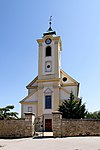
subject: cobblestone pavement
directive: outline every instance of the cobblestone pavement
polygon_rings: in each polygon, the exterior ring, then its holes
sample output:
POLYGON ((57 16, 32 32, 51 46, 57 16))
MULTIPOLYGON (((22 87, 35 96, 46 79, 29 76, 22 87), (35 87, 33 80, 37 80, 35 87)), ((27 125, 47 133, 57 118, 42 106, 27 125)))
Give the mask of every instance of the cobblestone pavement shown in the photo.
POLYGON ((100 150, 100 137, 68 137, 66 138, 51 138, 35 139, 30 138, 16 139, 0 139, 0 150, 100 150))

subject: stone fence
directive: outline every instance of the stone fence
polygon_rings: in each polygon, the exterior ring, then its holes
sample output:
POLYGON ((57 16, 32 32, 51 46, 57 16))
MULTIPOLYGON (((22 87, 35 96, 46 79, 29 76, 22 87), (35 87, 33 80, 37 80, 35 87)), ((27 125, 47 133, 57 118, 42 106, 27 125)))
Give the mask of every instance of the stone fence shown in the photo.
MULTIPOLYGON (((53 136, 55 137, 59 137, 76 136, 100 136, 100 120, 94 120, 76 119, 62 119, 62 114, 59 112, 53 112, 53 136)), ((28 137, 32 137, 34 133, 34 121, 35 117, 34 114, 30 113, 25 113, 25 119, 15 120, 0 120, 0 138, 17 138, 28 137)))
POLYGON ((30 113, 25 113, 25 119, 8 120, 0 120, 0 138, 12 138, 31 137, 33 136, 34 128, 34 124, 33 126, 34 122, 34 116, 35 118, 34 114, 30 113))
POLYGON ((62 114, 59 112, 53 112, 53 136, 55 137, 59 137, 74 136, 100 136, 100 120, 95 120, 79 119, 62 119, 62 114))

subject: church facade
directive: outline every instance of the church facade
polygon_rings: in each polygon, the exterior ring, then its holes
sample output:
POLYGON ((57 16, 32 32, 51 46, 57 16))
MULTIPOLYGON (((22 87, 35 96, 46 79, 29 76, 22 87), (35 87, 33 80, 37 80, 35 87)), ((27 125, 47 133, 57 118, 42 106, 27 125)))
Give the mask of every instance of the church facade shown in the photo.
POLYGON ((45 131, 51 131, 52 129, 52 113, 53 111, 57 111, 60 103, 64 100, 66 100, 69 98, 71 91, 72 91, 75 97, 78 98, 79 88, 79 83, 71 77, 61 69, 61 57, 62 45, 60 36, 57 36, 55 31, 53 31, 51 27, 51 23, 50 21, 50 26, 47 32, 45 33, 44 33, 42 38, 37 40, 38 46, 38 73, 37 77, 30 82, 26 87, 28 90, 28 94, 24 99, 20 101, 21 105, 21 117, 24 118, 24 113, 27 112, 31 112, 35 114, 37 116, 35 117, 42 116, 43 116, 44 128, 45 131))

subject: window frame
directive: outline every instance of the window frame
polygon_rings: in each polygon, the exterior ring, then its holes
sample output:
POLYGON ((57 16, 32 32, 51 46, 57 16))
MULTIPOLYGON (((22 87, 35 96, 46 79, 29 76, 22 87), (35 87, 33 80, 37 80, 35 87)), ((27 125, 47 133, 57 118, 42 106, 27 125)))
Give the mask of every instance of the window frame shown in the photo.
POLYGON ((45 72, 52 72, 52 62, 50 61, 46 61, 45 64, 45 72), (47 68, 48 64, 50 67, 51 68, 47 68))
POLYGON ((45 95, 45 109, 52 109, 52 95, 45 95))
POLYGON ((30 112, 34 111, 33 110, 32 106, 28 106, 28 112, 30 112), (31 108, 31 111, 30 110, 31 108))

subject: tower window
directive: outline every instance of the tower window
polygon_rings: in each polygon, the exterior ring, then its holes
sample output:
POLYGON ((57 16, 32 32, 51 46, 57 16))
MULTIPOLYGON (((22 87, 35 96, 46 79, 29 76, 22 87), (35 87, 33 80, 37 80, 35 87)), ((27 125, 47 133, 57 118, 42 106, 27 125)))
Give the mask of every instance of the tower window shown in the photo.
POLYGON ((52 107, 52 96, 51 95, 47 95, 46 97, 45 95, 45 109, 51 109, 52 107))
POLYGON ((47 72, 51 72, 52 70, 52 65, 51 61, 47 61, 45 64, 45 71, 47 72))
POLYGON ((47 68, 50 68, 50 65, 47 65, 47 68))
POLYGON ((52 47, 48 46, 46 48, 46 57, 51 56, 51 48, 52 47))

